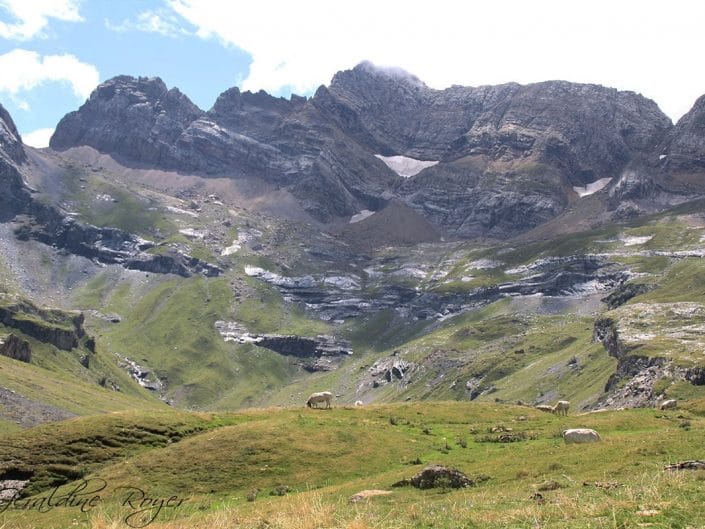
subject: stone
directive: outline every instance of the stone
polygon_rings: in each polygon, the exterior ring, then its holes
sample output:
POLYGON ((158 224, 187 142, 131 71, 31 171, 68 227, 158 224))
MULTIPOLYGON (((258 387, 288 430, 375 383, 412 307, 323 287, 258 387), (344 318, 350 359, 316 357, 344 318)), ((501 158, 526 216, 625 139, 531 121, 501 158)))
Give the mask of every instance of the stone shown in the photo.
POLYGON ((472 479, 456 469, 439 465, 428 465, 412 478, 400 481, 391 485, 394 487, 410 485, 420 489, 441 488, 460 488, 476 486, 480 482, 490 479, 488 476, 479 476, 472 479))

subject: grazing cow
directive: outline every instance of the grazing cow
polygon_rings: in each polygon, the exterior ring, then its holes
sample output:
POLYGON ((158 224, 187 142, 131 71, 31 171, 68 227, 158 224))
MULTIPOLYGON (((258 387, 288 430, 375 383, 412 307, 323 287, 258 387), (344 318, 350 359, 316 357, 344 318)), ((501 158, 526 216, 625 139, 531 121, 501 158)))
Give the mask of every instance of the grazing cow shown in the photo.
POLYGON ((359 400, 357 400, 356 402, 355 400, 354 406, 359 407, 364 405, 363 401, 359 400))
POLYGON ((677 407, 677 400, 675 399, 671 399, 661 402, 660 406, 658 407, 662 410, 671 409, 676 409, 677 407))
POLYGON ((549 405, 537 405, 536 404, 535 409, 546 412, 550 412, 553 413, 554 409, 554 407, 549 405))
POLYGON ((311 394, 306 403, 309 408, 318 407, 318 404, 325 402, 326 408, 330 408, 331 406, 332 392, 325 391, 311 394))
POLYGON ((568 429, 563 432, 563 438, 566 444, 573 443, 589 443, 601 441, 599 433, 594 430, 585 428, 580 428, 578 429, 568 429))
POLYGON ((561 400, 559 400, 553 408, 552 412, 555 414, 560 415, 565 415, 567 416, 570 403, 569 401, 561 400))

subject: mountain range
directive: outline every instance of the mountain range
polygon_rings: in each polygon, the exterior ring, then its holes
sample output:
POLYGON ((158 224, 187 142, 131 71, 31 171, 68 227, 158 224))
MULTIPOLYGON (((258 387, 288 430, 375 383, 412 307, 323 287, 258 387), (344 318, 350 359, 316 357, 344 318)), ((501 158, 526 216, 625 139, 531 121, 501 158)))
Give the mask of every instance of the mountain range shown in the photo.
POLYGON ((633 92, 561 81, 434 90, 407 72, 364 63, 338 74, 311 97, 282 98, 230 88, 206 112, 158 78, 119 76, 100 84, 81 107, 60 120, 47 150, 24 146, 10 115, 0 106, 0 353, 29 370, 22 380, 0 374, 0 383, 25 399, 5 409, 4 420, 13 422, 21 409, 33 408, 37 418, 86 413, 93 406, 65 402, 54 383, 67 377, 90 395, 119 395, 120 405, 228 408, 272 403, 293 405, 311 388, 329 387, 344 401, 417 399, 518 399, 536 404, 565 396, 585 407, 653 404, 664 395, 690 395, 704 383, 703 363, 695 353, 702 337, 697 322, 705 312, 700 285, 705 224, 701 201, 705 192, 705 95, 674 125, 653 101, 633 92), (641 317, 656 333, 639 333, 641 317))

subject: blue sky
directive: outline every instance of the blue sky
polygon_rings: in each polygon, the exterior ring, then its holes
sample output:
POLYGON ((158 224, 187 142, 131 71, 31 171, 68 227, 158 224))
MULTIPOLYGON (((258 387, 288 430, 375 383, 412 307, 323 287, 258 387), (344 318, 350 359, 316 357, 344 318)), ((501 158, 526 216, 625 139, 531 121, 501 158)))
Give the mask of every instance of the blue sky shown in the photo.
MULTIPOLYGON (((50 18, 46 27, 37 35, 25 40, 0 39, 0 56, 17 49, 37 52, 41 57, 71 55, 81 63, 94 66, 101 82, 114 76, 124 74, 136 76, 159 76, 170 86, 177 86, 202 108, 209 109, 221 91, 239 84, 246 77, 251 59, 249 54, 233 45, 226 45, 215 39, 203 39, 194 35, 194 28, 183 19, 173 21, 186 33, 150 31, 138 28, 139 14, 164 10, 164 3, 158 0, 97 0, 78 3, 81 21, 67 21, 50 18)), ((76 109, 86 100, 86 92, 76 93, 68 80, 48 81, 38 82, 36 87, 19 91, 14 94, 0 91, 0 102, 8 109, 22 134, 26 135, 38 129, 52 129, 66 112, 76 109)), ((0 12, 0 20, 10 23, 13 19, 6 9, 0 12)))
POLYGON ((221 91, 233 86, 287 96, 292 92, 310 96, 320 84, 327 84, 336 71, 350 68, 362 60, 405 69, 436 89, 458 84, 474 86, 514 81, 524 83, 555 79, 595 83, 638 92, 656 101, 672 119, 677 120, 705 90, 705 70, 693 60, 705 47, 705 2, 675 0, 665 3, 658 0, 482 0, 385 0, 298 0, 239 1, 235 0, 0 0, 0 101, 10 112, 27 144, 44 146, 57 122, 66 113, 79 107, 97 84, 119 74, 160 76, 169 87, 176 86, 203 109, 209 109, 221 91))

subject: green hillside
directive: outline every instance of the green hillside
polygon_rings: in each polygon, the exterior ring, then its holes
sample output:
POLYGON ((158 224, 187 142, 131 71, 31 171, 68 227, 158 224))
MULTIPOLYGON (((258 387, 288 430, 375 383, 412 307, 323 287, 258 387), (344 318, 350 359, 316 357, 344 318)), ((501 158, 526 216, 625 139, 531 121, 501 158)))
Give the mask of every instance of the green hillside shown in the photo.
POLYGON ((701 400, 678 410, 662 412, 649 409, 614 411, 558 417, 520 406, 449 402, 417 403, 323 410, 271 408, 218 416, 177 412, 129 413, 83 418, 3 436, 2 447, 5 472, 22 470, 33 475, 35 499, 68 476, 104 487, 99 506, 81 514, 77 508, 54 508, 48 513, 8 509, 0 515, 4 528, 53 527, 126 527, 125 519, 135 510, 124 504, 124 495, 138 488, 154 498, 180 497, 182 504, 145 513, 156 518, 150 527, 166 528, 189 527, 318 527, 322 528, 411 527, 637 527, 646 522, 652 527, 696 527, 705 523, 703 471, 664 471, 664 465, 703 457, 702 436, 705 430, 705 403, 701 400), (411 476, 430 463, 455 467, 477 481, 476 487, 454 490, 447 488, 420 490, 410 487, 394 488, 391 484, 411 476), (569 427, 590 427, 602 434, 602 442, 586 445, 565 445, 559 433, 569 427), (386 490, 392 493, 351 504, 347 498, 369 488, 386 490))

